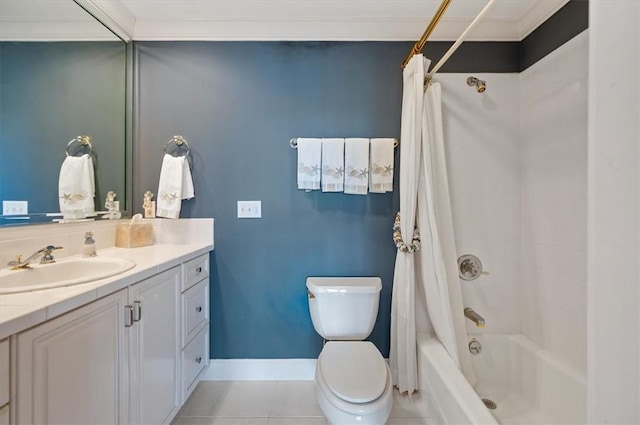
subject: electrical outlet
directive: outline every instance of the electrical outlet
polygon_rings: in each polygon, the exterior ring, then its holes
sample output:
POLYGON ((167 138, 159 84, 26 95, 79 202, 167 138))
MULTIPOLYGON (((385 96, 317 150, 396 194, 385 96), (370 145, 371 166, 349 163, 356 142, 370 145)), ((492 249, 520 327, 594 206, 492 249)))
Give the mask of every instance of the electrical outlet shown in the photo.
POLYGON ((237 201, 237 218, 261 218, 261 201, 237 201))
POLYGON ((2 200, 2 215, 8 215, 6 216, 15 215, 24 215, 28 214, 28 201, 6 201, 2 200))

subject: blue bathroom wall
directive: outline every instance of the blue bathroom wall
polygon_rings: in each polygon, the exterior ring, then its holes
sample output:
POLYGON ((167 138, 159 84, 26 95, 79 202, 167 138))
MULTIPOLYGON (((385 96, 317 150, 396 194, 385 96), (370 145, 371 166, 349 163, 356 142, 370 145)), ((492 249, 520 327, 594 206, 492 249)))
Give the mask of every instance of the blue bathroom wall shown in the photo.
POLYGON ((392 241, 392 220, 399 207, 397 190, 390 194, 348 195, 340 193, 304 192, 296 189, 296 151, 288 145, 293 137, 399 137, 401 106, 401 62, 411 44, 407 43, 274 43, 137 42, 136 47, 138 86, 134 156, 134 199, 140 199, 146 189, 156 194, 163 146, 175 133, 185 136, 191 147, 192 168, 196 197, 183 203, 181 217, 215 217, 215 251, 211 256, 211 358, 316 358, 323 344, 313 328, 307 309, 306 276, 381 276, 383 287, 377 323, 370 339, 387 355, 389 343, 390 301, 395 251, 392 241), (237 219, 237 200, 262 200, 262 219, 237 219))

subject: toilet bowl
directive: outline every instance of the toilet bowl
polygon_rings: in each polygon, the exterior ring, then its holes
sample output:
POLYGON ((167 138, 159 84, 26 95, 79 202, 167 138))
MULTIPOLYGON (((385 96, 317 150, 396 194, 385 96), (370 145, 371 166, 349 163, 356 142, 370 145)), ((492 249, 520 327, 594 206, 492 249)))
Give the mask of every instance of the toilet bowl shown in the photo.
POLYGON ((375 324, 378 310, 380 292, 382 287, 380 278, 374 277, 363 278, 349 277, 342 278, 308 277, 307 282, 310 313, 315 330, 327 341, 318 358, 315 375, 315 386, 317 402, 331 425, 384 425, 390 415, 393 401, 393 388, 390 368, 376 347, 370 342, 363 340, 369 336, 375 324))
POLYGON ((315 377, 315 387, 317 400, 330 425, 384 425, 389 417, 393 401, 392 397, 393 389, 390 370, 383 357, 372 343, 364 341, 328 341, 318 359, 315 377))

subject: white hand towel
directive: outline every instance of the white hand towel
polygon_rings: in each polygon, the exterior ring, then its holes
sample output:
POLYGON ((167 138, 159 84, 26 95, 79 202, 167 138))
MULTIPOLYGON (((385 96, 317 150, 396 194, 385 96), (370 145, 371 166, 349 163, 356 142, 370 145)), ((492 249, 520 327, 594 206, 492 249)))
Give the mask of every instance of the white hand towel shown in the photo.
POLYGON ((166 153, 163 159, 159 182, 157 202, 157 209, 156 216, 175 219, 179 218, 181 206, 181 200, 186 199, 190 199, 194 197, 194 189, 189 164, 185 156, 175 157, 166 153))
POLYGON ((297 148, 298 152, 298 164, 297 173, 298 189, 309 190, 316 190, 320 189, 321 173, 321 153, 322 139, 298 138, 297 148))
POLYGON ((369 144, 369 139, 358 138, 345 139, 345 169, 344 192, 348 194, 366 195, 368 190, 369 144))
POLYGON ((95 190, 94 171, 92 159, 87 153, 79 157, 71 156, 67 156, 61 166, 59 177, 59 199, 60 211, 65 219, 84 218, 95 214, 95 190))
POLYGON ((370 172, 369 191, 373 193, 384 193, 393 191, 393 177, 394 155, 394 144, 395 140, 391 138, 370 139, 370 172))
POLYGON ((344 139, 322 139, 322 177, 321 179, 323 192, 343 192, 344 174, 344 139))

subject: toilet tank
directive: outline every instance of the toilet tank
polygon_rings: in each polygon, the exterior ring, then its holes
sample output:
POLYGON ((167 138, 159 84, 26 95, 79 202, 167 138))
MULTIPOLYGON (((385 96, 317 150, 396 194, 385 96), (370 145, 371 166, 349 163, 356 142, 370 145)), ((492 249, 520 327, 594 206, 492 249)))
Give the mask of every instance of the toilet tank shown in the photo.
POLYGON ((306 283, 308 291, 308 299, 311 318, 316 332, 327 340, 362 340, 368 337, 373 329, 376 321, 382 284, 380 277, 308 277, 306 283))

